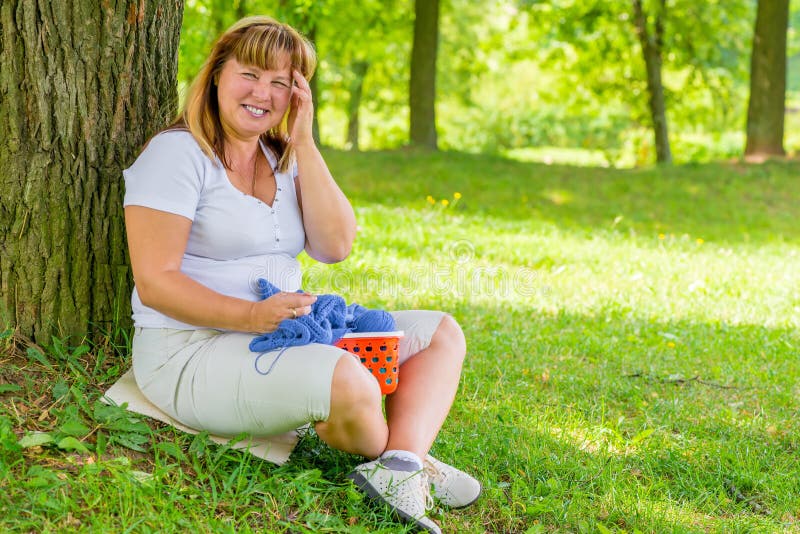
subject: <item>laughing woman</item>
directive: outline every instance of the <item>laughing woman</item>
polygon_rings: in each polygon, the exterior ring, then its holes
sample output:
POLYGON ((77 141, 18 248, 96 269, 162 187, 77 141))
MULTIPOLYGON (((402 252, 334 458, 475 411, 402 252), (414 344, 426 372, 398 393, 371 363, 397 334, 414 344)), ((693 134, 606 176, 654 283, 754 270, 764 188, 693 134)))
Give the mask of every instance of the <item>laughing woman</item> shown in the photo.
POLYGON ((125 171, 125 214, 129 249, 135 283, 132 300, 134 322, 133 367, 139 388, 156 406, 185 425, 219 435, 275 435, 311 423, 322 440, 333 447, 371 459, 355 468, 349 476, 369 497, 390 506, 400 518, 432 533, 441 531, 425 512, 430 492, 448 507, 463 507, 477 500, 482 487, 474 478, 427 455, 454 401, 466 348, 461 328, 448 314, 432 311, 401 311, 392 313, 398 328, 406 332, 399 349, 402 379, 396 391, 387 397, 385 418, 378 383, 354 356, 331 345, 315 344, 287 348, 268 376, 255 371, 249 344, 255 335, 275 331, 281 321, 309 314, 316 296, 295 292, 301 287, 300 251, 325 264, 343 261, 350 252, 357 229, 353 209, 333 178, 312 137, 313 102, 309 84, 316 62, 313 46, 291 27, 263 16, 240 20, 220 37, 190 90, 181 116, 170 126, 152 138, 134 164, 125 171), (251 283, 255 271, 283 291, 261 301, 251 283))

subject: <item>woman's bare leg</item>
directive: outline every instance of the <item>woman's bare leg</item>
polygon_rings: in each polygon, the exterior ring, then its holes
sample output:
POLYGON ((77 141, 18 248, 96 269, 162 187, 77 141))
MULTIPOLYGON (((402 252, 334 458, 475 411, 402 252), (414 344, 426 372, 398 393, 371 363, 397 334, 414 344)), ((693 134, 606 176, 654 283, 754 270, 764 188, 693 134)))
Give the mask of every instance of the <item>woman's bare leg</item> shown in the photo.
POLYGON ((334 371, 331 394, 331 407, 328 421, 315 423, 315 429, 320 438, 329 445, 337 449, 356 454, 372 459, 380 455, 386 448, 389 431, 383 415, 380 388, 378 383, 365 367, 354 357, 343 355, 338 361, 334 371))
POLYGON ((429 346, 412 357, 401 366, 397 390, 386 398, 386 408, 388 427, 388 442, 385 448, 389 450, 407 450, 424 459, 437 435, 451 407, 458 387, 466 346, 464 335, 456 321, 447 314, 438 327, 429 346))

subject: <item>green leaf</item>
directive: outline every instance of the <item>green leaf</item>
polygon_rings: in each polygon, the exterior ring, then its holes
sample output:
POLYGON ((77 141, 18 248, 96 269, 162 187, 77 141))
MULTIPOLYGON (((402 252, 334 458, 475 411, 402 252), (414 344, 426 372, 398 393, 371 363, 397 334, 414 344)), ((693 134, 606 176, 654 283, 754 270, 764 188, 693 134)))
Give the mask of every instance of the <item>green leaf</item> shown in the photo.
POLYGON ((149 441, 148 437, 137 434, 129 434, 112 434, 111 437, 114 442, 131 449, 140 452, 147 452, 146 448, 141 446, 149 441))
POLYGON ((89 346, 84 344, 79 346, 72 351, 72 357, 75 358, 87 353, 91 350, 89 346))
POLYGON ((28 358, 36 361, 47 367, 52 367, 50 362, 41 351, 33 347, 28 347, 26 351, 28 358))
POLYGON ((90 431, 90 428, 85 425, 77 419, 70 419, 58 428, 63 433, 69 436, 73 436, 78 437, 87 435, 90 431))
POLYGON ((59 380, 53 387, 52 391, 54 400, 57 400, 61 398, 69 392, 69 387, 63 380, 59 380))
POLYGON ((181 460, 185 460, 185 455, 181 449, 178 445, 172 442, 160 442, 156 443, 154 447, 158 450, 176 459, 181 460))
POLYGON ((99 457, 105 454, 108 442, 108 438, 104 432, 98 432, 96 435, 96 440, 95 451, 98 456, 99 457))
POLYGON ((8 338, 11 337, 14 332, 14 330, 10 328, 8 329, 7 329, 1 333, 0 334, 0 340, 3 340, 8 338))
POLYGON ((54 438, 48 433, 40 432, 32 432, 34 433, 29 433, 22 437, 19 441, 19 445, 25 448, 44 445, 54 442, 54 438))
POLYGON ((57 445, 60 449, 67 450, 72 450, 83 453, 88 453, 90 452, 86 445, 78 440, 74 437, 69 436, 60 440, 57 445))
POLYGON ((0 384, 0 394, 8 392, 16 392, 22 390, 21 386, 14 384, 0 384))
POLYGON ((655 429, 646 429, 642 431, 632 438, 630 442, 631 446, 636 446, 645 440, 651 435, 652 435, 655 429))

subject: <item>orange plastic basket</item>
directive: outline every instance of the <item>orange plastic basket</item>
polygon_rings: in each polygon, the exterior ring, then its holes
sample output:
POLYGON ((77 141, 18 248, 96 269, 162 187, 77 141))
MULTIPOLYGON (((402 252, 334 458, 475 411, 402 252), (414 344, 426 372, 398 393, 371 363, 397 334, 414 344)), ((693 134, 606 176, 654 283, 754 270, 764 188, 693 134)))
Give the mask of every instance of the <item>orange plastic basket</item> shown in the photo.
POLYGON ((338 341, 334 345, 347 351, 357 356, 379 382, 382 394, 386 395, 394 392, 397 387, 399 378, 399 341, 403 334, 402 330, 393 332, 367 332, 346 334, 338 341))

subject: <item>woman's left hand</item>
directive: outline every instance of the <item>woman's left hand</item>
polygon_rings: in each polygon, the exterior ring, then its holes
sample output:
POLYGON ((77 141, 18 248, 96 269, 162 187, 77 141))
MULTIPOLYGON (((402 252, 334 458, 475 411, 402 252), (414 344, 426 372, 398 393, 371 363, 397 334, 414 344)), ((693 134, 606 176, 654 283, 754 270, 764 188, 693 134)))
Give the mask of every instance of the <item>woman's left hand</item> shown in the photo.
POLYGON ((291 99, 291 107, 288 119, 288 128, 292 144, 295 146, 314 143, 312 134, 313 122, 313 102, 311 89, 309 83, 299 71, 295 69, 292 71, 293 77, 293 83, 291 99))

